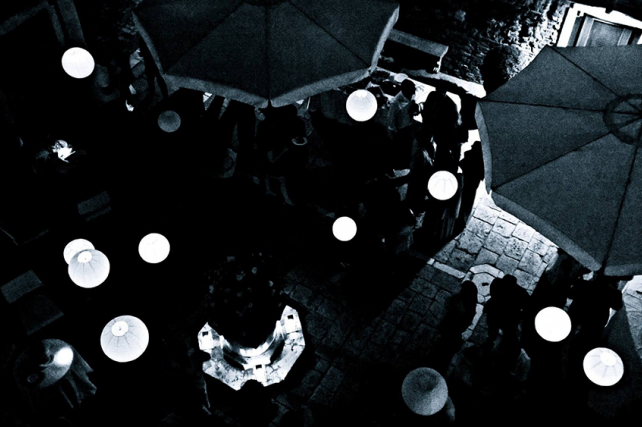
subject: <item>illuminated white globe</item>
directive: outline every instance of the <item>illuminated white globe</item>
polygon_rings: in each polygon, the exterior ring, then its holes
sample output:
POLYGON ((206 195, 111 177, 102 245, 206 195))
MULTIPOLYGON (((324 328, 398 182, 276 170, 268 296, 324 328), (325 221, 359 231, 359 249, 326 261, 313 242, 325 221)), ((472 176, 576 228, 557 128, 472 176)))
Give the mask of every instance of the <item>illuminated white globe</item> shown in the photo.
POLYGON ((150 233, 141 239, 138 250, 141 257, 146 262, 154 264, 159 263, 166 259, 170 251, 170 245, 168 239, 162 235, 157 233, 150 233))
POLYGON ((83 250, 90 249, 95 249, 92 243, 87 240, 83 239, 75 239, 67 244, 64 249, 63 254, 65 260, 68 265, 74 256, 79 252, 83 250))
POLYGON ((158 119, 158 125, 164 132, 171 133, 176 131, 180 128, 181 124, 181 119, 178 113, 172 110, 168 110, 159 114, 158 119))
POLYGON ((53 360, 54 363, 61 366, 70 366, 72 362, 74 357, 73 350, 69 347, 62 347, 59 351, 55 353, 53 360))
POLYGON ((433 198, 443 201, 448 200, 454 196, 458 189, 458 181, 453 173, 446 171, 436 171, 430 178, 428 182, 428 191, 433 198))
POLYGON ((598 347, 588 352, 584 359, 583 364, 584 371, 589 380, 598 385, 603 386, 611 386, 615 384, 622 378, 624 370, 622 361, 618 354, 608 348, 598 347))
POLYGON ((538 334, 544 339, 551 342, 559 342, 566 338, 571 333, 571 319, 565 311, 557 307, 548 307, 541 310, 535 317, 535 328, 538 334))
POLYGON ((375 96, 370 92, 366 90, 357 90, 350 94, 346 102, 346 108, 349 116, 356 121, 360 122, 364 122, 371 119, 377 113, 377 102, 375 96))
POLYGON ((102 252, 96 250, 88 249, 79 252, 73 256, 68 268, 68 273, 72 281, 77 285, 84 288, 93 288, 103 283, 108 277, 110 270, 110 263, 108 259, 102 252))
POLYGON ((106 356, 117 362, 123 363, 133 361, 142 355, 146 349, 149 343, 149 332, 146 326, 141 320, 136 317, 128 315, 123 315, 112 319, 103 329, 100 340, 102 349, 106 356))
POLYGON ((62 57, 62 66, 65 72, 70 76, 79 79, 85 78, 92 74, 95 67, 95 62, 93 57, 86 49, 75 47, 67 50, 62 57))
POLYGON ((448 388, 445 380, 436 370, 424 367, 416 369, 410 372, 405 378, 402 385, 402 396, 404 401, 410 410, 419 415, 425 416, 429 416, 438 412, 445 406, 448 399, 448 388))
POLYGON ((348 241, 354 238, 356 234, 357 230, 357 226, 354 220, 349 217, 344 216, 344 217, 337 218, 333 224, 332 230, 335 237, 336 238, 341 241, 348 241))

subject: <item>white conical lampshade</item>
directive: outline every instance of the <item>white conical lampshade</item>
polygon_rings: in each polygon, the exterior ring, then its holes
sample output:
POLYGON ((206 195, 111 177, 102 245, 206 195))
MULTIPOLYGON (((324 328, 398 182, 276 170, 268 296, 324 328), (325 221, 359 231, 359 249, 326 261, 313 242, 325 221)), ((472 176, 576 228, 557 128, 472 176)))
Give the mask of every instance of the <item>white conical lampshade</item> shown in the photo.
POLYGON ((180 128, 181 124, 181 119, 178 113, 172 110, 168 110, 159 114, 157 122, 160 128, 164 131, 168 133, 174 132, 180 128))
POLYGON ((332 229, 333 233, 336 238, 341 241, 348 241, 355 237, 357 230, 357 226, 354 220, 349 217, 345 216, 337 219, 334 221, 332 229))
POLYGON ((370 92, 366 90, 357 90, 350 94, 346 102, 346 109, 350 117, 356 121, 363 122, 371 119, 376 114, 377 108, 377 104, 376 97, 370 92))
POLYGON ((428 184, 428 191, 432 197, 438 200, 448 200, 456 194, 458 187, 458 182, 455 176, 451 172, 445 171, 436 171, 430 178, 428 184))
POLYGON ((149 340, 149 332, 145 324, 139 319, 134 316, 124 315, 112 319, 104 328, 101 335, 101 347, 106 356, 115 361, 123 363, 133 361, 142 355, 148 346, 149 340))
POLYGON ((445 405, 448 399, 448 390, 447 385, 443 377, 436 371, 430 368, 419 368, 410 372, 403 381, 402 388, 402 396, 408 408, 417 414, 425 416, 433 415, 441 410, 445 405))
POLYGON ((85 288, 93 288, 103 283, 108 277, 110 269, 110 264, 108 259, 102 252, 92 249, 88 249, 79 252, 73 257, 69 265, 68 272, 71 279, 76 285, 85 288))
POLYGON ((87 240, 83 239, 75 239, 67 244, 64 249, 63 254, 65 260, 68 265, 74 256, 79 252, 83 250, 90 249, 95 249, 92 243, 87 240))
POLYGON ((566 338, 571 333, 571 320, 567 313, 563 310, 557 307, 548 307, 541 310, 535 317, 535 328, 538 334, 544 339, 551 342, 559 342, 566 338))
POLYGON ((62 57, 62 66, 65 72, 72 77, 79 79, 88 77, 93 71, 95 67, 95 61, 91 54, 86 50, 78 47, 74 47, 67 50, 62 57))
POLYGON ((588 352, 584 359, 583 364, 584 371, 589 380, 598 385, 603 386, 611 386, 615 384, 622 378, 624 369, 622 361, 618 354, 608 348, 598 347, 588 352))
POLYGON ((143 260, 149 263, 159 263, 166 259, 170 251, 170 245, 168 239, 162 235, 157 233, 151 233, 142 238, 139 244, 139 254, 143 260))

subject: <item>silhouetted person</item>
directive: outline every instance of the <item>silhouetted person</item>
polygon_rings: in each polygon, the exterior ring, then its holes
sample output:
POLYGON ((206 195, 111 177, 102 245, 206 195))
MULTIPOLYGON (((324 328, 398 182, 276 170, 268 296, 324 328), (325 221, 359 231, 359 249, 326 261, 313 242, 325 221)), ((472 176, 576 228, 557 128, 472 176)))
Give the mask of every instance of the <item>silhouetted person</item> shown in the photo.
POLYGON ((523 288, 518 285, 516 277, 511 275, 507 275, 502 278, 495 278, 490 285, 490 299, 485 303, 484 312, 487 316, 488 334, 488 339, 485 345, 491 349, 501 328, 504 340, 510 343, 518 341, 517 331, 522 315, 522 311, 527 305, 529 298, 528 292, 523 288))
POLYGON ((464 229, 472 212, 477 191, 480 183, 484 178, 485 171, 481 143, 479 140, 472 144, 472 149, 465 153, 463 160, 459 163, 463 173, 463 177, 462 200, 458 219, 457 220, 456 229, 464 229))
POLYGON ((439 335, 434 346, 434 351, 432 367, 438 371, 443 375, 447 374, 448 367, 452 358, 464 342, 462 335, 472 323, 476 313, 476 309, 478 293, 477 286, 471 281, 466 281, 462 282, 460 292, 450 297, 446 302, 446 312, 443 319, 438 328, 439 335))

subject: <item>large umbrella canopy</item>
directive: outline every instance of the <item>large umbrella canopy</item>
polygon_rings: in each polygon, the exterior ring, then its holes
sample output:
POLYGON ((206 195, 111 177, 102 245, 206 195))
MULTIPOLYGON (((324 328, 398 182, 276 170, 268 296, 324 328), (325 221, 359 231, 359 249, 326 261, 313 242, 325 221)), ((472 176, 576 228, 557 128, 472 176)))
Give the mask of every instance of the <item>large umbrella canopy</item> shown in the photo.
POLYGON ((513 214, 556 243, 587 267, 596 270, 604 266, 606 275, 642 274, 642 154, 642 45, 592 48, 546 48, 519 74, 480 102, 476 114, 485 157, 487 186, 498 206, 513 214))
POLYGON ((398 5, 388 0, 146 0, 136 12, 139 28, 166 79, 174 85, 214 93, 249 104, 265 107, 269 100, 274 107, 286 105, 330 89, 355 82, 367 76, 375 67, 384 43, 398 16, 398 5))

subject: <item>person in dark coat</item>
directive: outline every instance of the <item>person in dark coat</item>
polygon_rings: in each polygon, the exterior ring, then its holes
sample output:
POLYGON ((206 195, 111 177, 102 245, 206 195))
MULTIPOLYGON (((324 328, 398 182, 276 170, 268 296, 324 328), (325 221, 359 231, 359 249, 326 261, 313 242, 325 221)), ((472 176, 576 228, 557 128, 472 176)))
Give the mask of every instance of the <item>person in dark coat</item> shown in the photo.
POLYGON ((459 163, 463 173, 463 181, 462 198, 459 216, 457 220, 456 229, 464 229, 469 219, 472 212, 475 199, 480 182, 484 179, 485 172, 483 158, 481 143, 479 140, 472 144, 472 149, 465 153, 463 160, 459 163))
POLYGON ((527 291, 518 285, 516 277, 511 275, 507 275, 502 278, 495 278, 490 285, 490 298, 486 303, 483 311, 487 315, 488 335, 487 341, 485 345, 492 348, 500 329, 503 331, 503 339, 509 342, 518 342, 518 328, 522 315, 523 308, 526 308, 530 297, 527 291))

